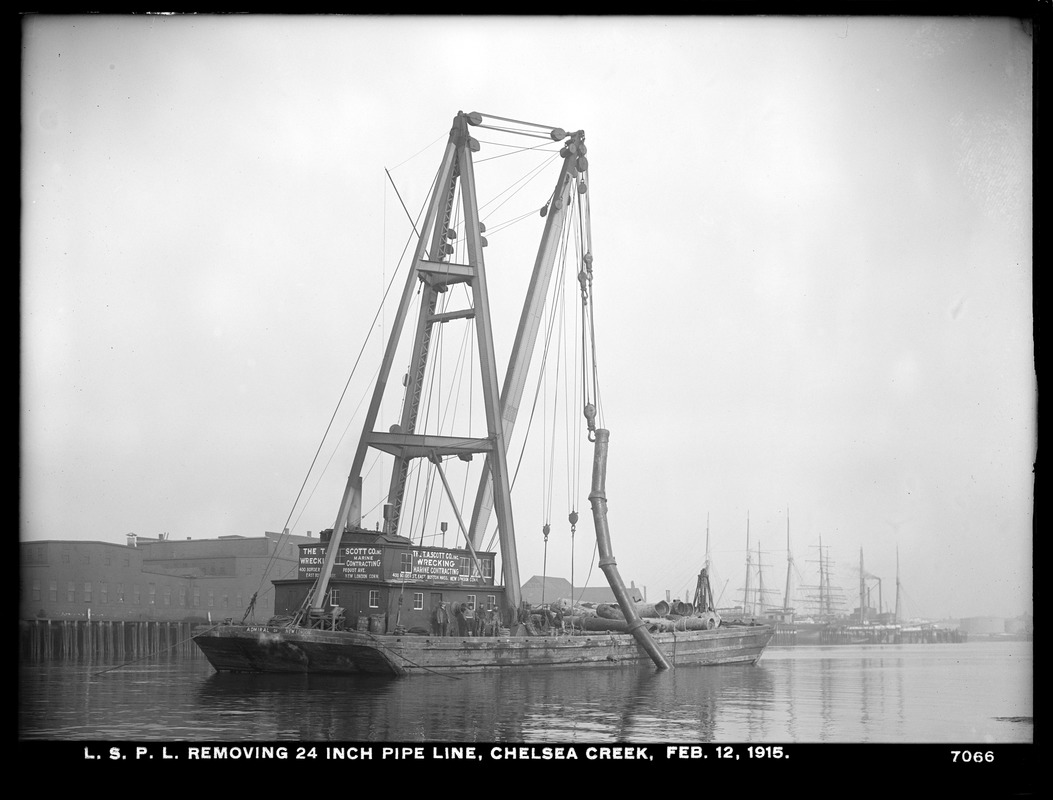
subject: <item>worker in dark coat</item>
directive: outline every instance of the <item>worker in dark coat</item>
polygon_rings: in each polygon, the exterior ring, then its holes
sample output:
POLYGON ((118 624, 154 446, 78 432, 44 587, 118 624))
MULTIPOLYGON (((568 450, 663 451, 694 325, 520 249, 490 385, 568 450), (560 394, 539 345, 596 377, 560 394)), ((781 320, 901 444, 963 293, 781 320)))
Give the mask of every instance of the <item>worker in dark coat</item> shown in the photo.
POLYGON ((463 604, 455 603, 454 606, 454 619, 455 619, 457 635, 463 637, 467 636, 466 624, 464 612, 463 608, 463 604))
POLYGON ((433 619, 432 626, 434 635, 444 637, 448 635, 450 618, 448 610, 444 601, 440 601, 437 606, 433 615, 433 619))

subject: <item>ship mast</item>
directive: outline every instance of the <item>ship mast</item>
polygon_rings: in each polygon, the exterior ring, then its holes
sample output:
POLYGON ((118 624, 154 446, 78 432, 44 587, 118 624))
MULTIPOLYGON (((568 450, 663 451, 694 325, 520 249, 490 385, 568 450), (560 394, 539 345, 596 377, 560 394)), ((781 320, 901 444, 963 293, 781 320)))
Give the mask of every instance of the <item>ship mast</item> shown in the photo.
POLYGON ((784 609, 788 611, 791 607, 791 575, 793 564, 793 558, 790 546, 790 524, 789 507, 787 507, 787 566, 785 590, 784 601, 784 609))
POLYGON ((762 559, 760 542, 758 541, 757 545, 758 557, 757 565, 758 573, 758 585, 754 614, 763 614, 765 610, 764 588, 762 559))
POLYGON ((900 584, 899 565, 898 546, 897 544, 896 553, 896 592, 895 615, 894 623, 898 625, 901 621, 901 599, 900 584))
POLYGON ((753 613, 749 598, 750 598, 751 557, 749 538, 749 512, 747 512, 746 553, 746 571, 743 604, 743 614, 749 614, 753 613))
POLYGON ((866 583, 865 585, 866 574, 864 568, 863 551, 860 547, 859 565, 860 577, 859 581, 860 623, 866 624, 867 610, 866 583))
POLYGON ((710 564, 710 539, 709 518, 709 514, 707 511, 706 543, 705 558, 705 568, 708 575, 710 564))
POLYGON ((829 592, 828 581, 826 571, 827 570, 822 543, 820 534, 819 541, 819 561, 820 575, 819 602, 820 616, 829 615, 830 611, 829 606, 829 592))

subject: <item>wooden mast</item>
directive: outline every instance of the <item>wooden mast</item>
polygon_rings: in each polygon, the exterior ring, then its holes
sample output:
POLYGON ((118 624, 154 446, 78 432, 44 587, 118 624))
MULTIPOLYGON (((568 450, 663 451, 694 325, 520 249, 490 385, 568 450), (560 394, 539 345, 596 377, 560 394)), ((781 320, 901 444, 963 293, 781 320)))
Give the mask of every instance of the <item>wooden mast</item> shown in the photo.
POLYGON ((866 574, 864 568, 863 551, 861 546, 860 550, 859 563, 860 580, 859 580, 860 624, 867 624, 867 606, 868 602, 866 596, 866 574))
POLYGON ((749 512, 747 512, 746 552, 746 572, 744 593, 743 602, 743 614, 753 614, 752 606, 749 599, 750 591, 751 555, 749 540, 749 512))
POLYGON ((789 507, 787 507, 787 567, 784 600, 784 610, 788 611, 792 608, 791 603, 791 575, 793 564, 793 560, 792 551, 790 545, 790 524, 789 507))
POLYGON ((897 543, 896 552, 896 591, 895 614, 894 622, 898 624, 902 622, 902 614, 901 603, 899 563, 898 549, 898 545, 897 543))

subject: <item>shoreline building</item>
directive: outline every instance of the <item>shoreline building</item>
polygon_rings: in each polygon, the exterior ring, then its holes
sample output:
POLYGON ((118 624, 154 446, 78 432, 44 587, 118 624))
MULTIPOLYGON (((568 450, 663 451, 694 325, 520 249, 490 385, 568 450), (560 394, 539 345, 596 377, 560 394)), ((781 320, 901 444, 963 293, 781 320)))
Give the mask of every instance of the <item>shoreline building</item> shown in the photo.
MULTIPOLYGON (((245 618, 264 623, 275 617, 292 616, 299 610, 319 572, 331 531, 323 531, 320 536, 295 536, 269 532, 260 537, 224 536, 212 539, 171 540, 164 533, 155 539, 128 534, 126 544, 99 541, 59 540, 20 542, 20 619, 183 622, 203 623, 245 618)), ((477 611, 507 613, 504 586, 495 586, 495 554, 454 548, 416 546, 407 538, 361 530, 345 534, 330 583, 329 604, 341 608, 343 626, 383 632, 414 628, 429 632, 435 607, 443 600, 452 612, 454 604, 473 604, 477 611)))
POLYGON ((261 537, 223 536, 213 539, 170 540, 164 533, 155 539, 128 534, 125 545, 102 541, 58 540, 20 542, 20 619, 79 619, 196 622, 242 617, 255 596, 252 618, 265 621, 275 614, 271 578, 295 574, 298 564, 297 552, 300 542, 319 541, 308 537, 267 532, 261 537))
MULTIPOLYGON (((298 613, 320 571, 331 530, 300 536, 268 532, 256 537, 229 535, 215 538, 175 540, 162 533, 156 539, 128 534, 124 544, 103 541, 59 540, 24 541, 20 543, 20 619, 210 623, 228 619, 264 622, 298 613)), ((455 605, 472 604, 478 614, 494 610, 502 622, 514 611, 507 606, 505 587, 496 583, 495 553, 456 548, 419 546, 403 536, 359 529, 344 534, 331 579, 327 605, 338 610, 341 627, 385 633, 404 631, 431 633, 434 611, 444 601, 451 616, 455 605)), ((570 596, 571 583, 562 578, 533 576, 521 588, 525 602, 532 605, 570 596)), ((610 603, 617 602, 610 587, 574 587, 575 598, 580 602, 610 603)), ((638 603, 644 594, 633 584, 629 591, 638 603)))

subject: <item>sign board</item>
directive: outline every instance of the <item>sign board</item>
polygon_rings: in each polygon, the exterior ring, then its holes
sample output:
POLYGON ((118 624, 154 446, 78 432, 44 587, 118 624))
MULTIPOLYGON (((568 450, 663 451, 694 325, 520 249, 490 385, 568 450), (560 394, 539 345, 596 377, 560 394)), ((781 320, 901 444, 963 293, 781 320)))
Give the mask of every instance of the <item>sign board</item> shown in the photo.
MULTIPOLYGON (((383 576, 382 563, 382 548, 372 546, 351 544, 340 547, 333 570, 332 579, 382 580, 383 576)), ((298 572, 298 577, 302 579, 316 578, 319 574, 325 557, 326 545, 301 545, 298 572)))
MULTIPOLYGON (((474 562, 466 551, 424 548, 390 548, 385 560, 385 548, 372 545, 349 544, 341 545, 333 570, 332 578, 338 580, 389 580, 423 582, 493 585, 493 556, 488 554, 479 556, 481 564, 488 573, 486 578, 480 576, 474 562)), ((313 579, 319 575, 325 556, 327 544, 301 545, 298 569, 298 579, 313 579)))

